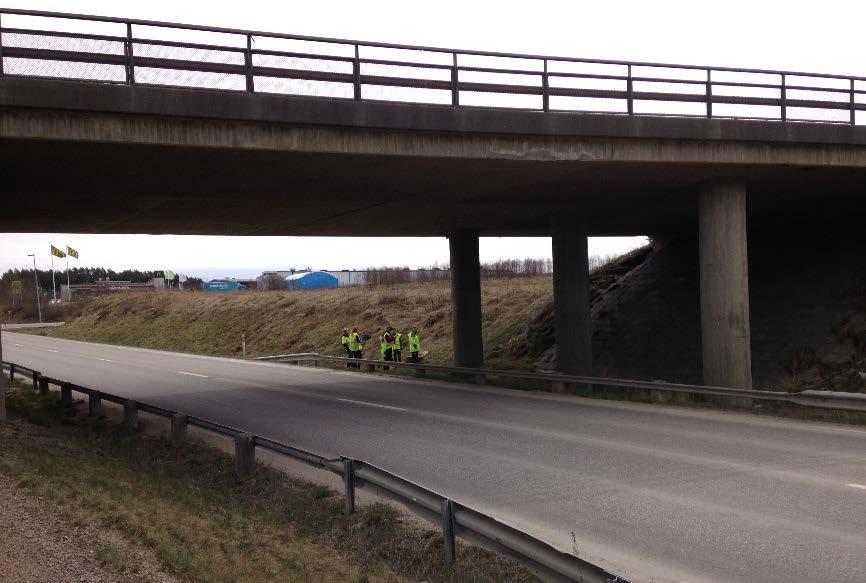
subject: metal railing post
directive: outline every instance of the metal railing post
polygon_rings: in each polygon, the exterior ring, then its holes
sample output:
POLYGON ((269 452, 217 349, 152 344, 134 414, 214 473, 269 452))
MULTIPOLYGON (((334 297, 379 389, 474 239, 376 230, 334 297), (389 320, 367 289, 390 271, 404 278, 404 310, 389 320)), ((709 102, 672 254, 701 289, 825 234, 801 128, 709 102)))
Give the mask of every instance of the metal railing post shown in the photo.
POLYGON ((138 424, 138 402, 135 400, 126 400, 123 407, 124 411, 123 426, 125 430, 131 433, 136 431, 138 424))
POLYGON ((852 77, 850 80, 850 125, 856 125, 856 112, 855 85, 855 81, 852 77))
POLYGON ((186 414, 177 412, 170 417, 171 427, 171 442, 176 446, 181 444, 186 440, 187 434, 188 419, 186 414))
POLYGON ((361 100, 361 90, 360 67, 359 44, 354 44, 355 52, 353 64, 354 93, 354 100, 361 100))
POLYGON ((780 90, 781 104, 781 121, 787 121, 786 88, 786 75, 783 73, 781 76, 781 86, 780 90))
POLYGON ((628 64, 627 73, 627 111, 629 115, 633 115, 633 91, 632 70, 632 66, 628 64))
POLYGON ((9 368, 9 381, 10 383, 14 382, 15 370, 15 365, 10 363, 9 368))
POLYGON ((441 504, 441 517, 443 536, 443 543, 445 560, 447 564, 452 564, 456 562, 456 541, 454 529, 454 511, 453 502, 449 499, 444 499, 441 504))
POLYGON ((712 83, 711 70, 707 69, 706 95, 707 104, 707 118, 713 118, 712 99, 712 83))
POLYGON ((131 85, 135 84, 134 65, 132 31, 132 27, 131 23, 126 23, 126 40, 125 44, 126 72, 127 83, 131 85))
POLYGON ((452 55, 451 82, 452 100, 452 106, 456 107, 459 106, 459 73, 457 59, 457 54, 455 51, 452 55))
POLYGON ((250 477, 254 473, 256 465, 255 446, 255 439, 253 434, 245 433, 235 438, 235 460, 237 476, 239 480, 244 480, 250 477))
POLYGON ((4 75, 3 60, 3 55, 2 32, 2 13, 0 13, 0 75, 4 75))
POLYGON ((543 107, 543 111, 549 111, 549 88, 548 65, 548 59, 543 60, 544 65, 542 79, 542 87, 543 107))
POLYGON ((249 94, 254 92, 253 66, 252 49, 252 34, 247 34, 247 47, 244 54, 245 58, 246 84, 246 90, 249 94))
POLYGON ((348 515, 354 514, 355 509, 355 483, 354 468, 355 464, 354 460, 350 458, 342 457, 343 471, 344 497, 345 495, 343 514, 348 515))
POLYGON ((38 383, 39 393, 44 396, 49 394, 49 386, 48 377, 40 376, 38 383))
POLYGON ((65 382, 61 382, 60 387, 61 398, 60 400, 61 406, 68 407, 72 405, 72 390, 70 384, 65 382))
POLYGON ((33 390, 38 390, 39 374, 37 371, 32 371, 32 386, 33 390))
POLYGON ((88 415, 91 417, 100 417, 103 415, 103 411, 100 392, 95 390, 90 390, 88 393, 88 415))

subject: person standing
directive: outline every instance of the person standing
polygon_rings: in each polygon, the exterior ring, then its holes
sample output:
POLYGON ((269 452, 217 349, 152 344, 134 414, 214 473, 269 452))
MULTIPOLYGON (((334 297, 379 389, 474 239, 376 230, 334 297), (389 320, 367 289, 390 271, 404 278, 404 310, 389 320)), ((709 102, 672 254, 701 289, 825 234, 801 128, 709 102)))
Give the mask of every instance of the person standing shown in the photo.
POLYGON ((420 338, 417 332, 417 326, 412 326, 411 330, 408 334, 408 345, 410 353, 410 362, 417 363, 420 359, 421 343, 420 338))
POLYGON ((394 340, 393 357, 395 362, 402 362, 403 339, 403 335, 398 331, 394 330, 394 340))
MULTIPOLYGON (((356 326, 352 328, 352 332, 349 336, 349 349, 352 358, 359 359, 363 359, 363 343, 356 326)), ((354 363, 353 368, 360 368, 360 364, 354 363)))
MULTIPOLYGON (((341 345, 345 351, 348 358, 353 358, 353 356, 349 345, 350 339, 348 328, 343 328, 341 338, 341 345)), ((352 368, 352 364, 347 362, 347 368, 352 368)))
MULTIPOLYGON (((380 344, 381 357, 384 361, 393 362, 393 345, 394 339, 391 326, 387 326, 381 337, 380 344)), ((385 366, 382 370, 389 370, 389 367, 385 366)))

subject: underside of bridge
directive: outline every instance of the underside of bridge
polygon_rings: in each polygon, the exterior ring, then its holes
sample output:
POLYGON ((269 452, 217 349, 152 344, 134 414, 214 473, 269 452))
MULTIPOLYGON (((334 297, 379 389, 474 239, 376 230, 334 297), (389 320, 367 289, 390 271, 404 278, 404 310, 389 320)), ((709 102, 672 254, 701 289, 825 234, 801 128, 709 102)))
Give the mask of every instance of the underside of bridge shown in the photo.
POLYGON ((751 387, 746 229, 761 229, 806 217, 825 220, 861 214, 866 171, 866 133, 862 127, 751 121, 497 111, 281 97, 150 87, 24 79, 0 78, 0 189, 3 199, 0 230, 8 232, 159 233, 186 234, 365 236, 450 236, 452 256, 457 365, 481 366, 477 273, 478 235, 554 235, 558 365, 562 371, 591 374, 585 249, 587 236, 699 234, 705 382, 730 386, 751 387))

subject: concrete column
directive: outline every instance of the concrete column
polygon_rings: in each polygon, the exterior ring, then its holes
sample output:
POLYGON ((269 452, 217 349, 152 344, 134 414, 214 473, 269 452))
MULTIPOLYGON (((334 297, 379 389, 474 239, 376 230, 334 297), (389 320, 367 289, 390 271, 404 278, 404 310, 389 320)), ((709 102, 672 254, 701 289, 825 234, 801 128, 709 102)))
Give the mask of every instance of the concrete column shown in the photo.
POLYGON ((238 479, 243 480, 252 475, 255 469, 256 464, 254 435, 248 433, 240 435, 235 438, 235 454, 236 470, 238 479))
POLYGON ((124 413, 123 426, 126 431, 131 432, 135 432, 138 425, 138 403, 134 400, 128 400, 124 402, 124 413))
POLYGON ((175 413, 171 418, 171 440, 174 445, 179 445, 186 440, 187 432, 187 415, 183 413, 175 413))
POLYGON ((748 389, 752 388, 748 278, 747 239, 746 230, 747 198, 744 184, 737 182, 721 182, 708 185, 700 193, 699 210, 700 285, 703 365, 704 381, 706 385, 748 389))
POLYGON ((481 367, 483 363, 479 246, 478 233, 469 231, 463 231, 449 235, 451 276, 454 361, 455 366, 470 367, 481 367))
POLYGON ((590 376, 592 372, 590 293, 587 232, 585 226, 575 217, 567 215, 551 219, 556 355, 556 366, 558 371, 567 374, 590 376))

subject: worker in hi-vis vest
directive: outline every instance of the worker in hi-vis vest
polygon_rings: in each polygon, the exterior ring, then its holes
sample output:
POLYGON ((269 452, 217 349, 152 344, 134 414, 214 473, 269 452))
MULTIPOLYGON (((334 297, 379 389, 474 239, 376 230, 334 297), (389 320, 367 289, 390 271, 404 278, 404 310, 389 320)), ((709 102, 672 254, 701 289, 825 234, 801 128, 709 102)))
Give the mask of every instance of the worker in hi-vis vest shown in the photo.
POLYGON ((394 330, 394 336, 393 359, 397 362, 401 362, 402 360, 403 340, 403 336, 401 332, 394 330))
MULTIPOLYGON (((341 347, 345 350, 347 358, 352 358, 352 354, 349 345, 349 340, 350 340, 348 328, 343 328, 341 338, 341 347)), ((347 362, 347 368, 351 368, 351 364, 347 362)))
MULTIPOLYGON (((361 338, 357 330, 357 327, 353 327, 352 332, 348 338, 348 345, 351 357, 357 359, 363 359, 362 349, 363 351, 363 346, 361 338)), ((353 368, 360 368, 360 364, 353 364, 353 368)))
MULTIPOLYGON (((391 326, 387 326, 380 340, 380 348, 382 360, 387 361, 393 361, 393 356, 394 338, 391 326)), ((383 367, 386 371, 390 367, 383 367)))
POLYGON ((412 326, 411 330, 408 334, 408 345, 410 353, 410 362, 417 363, 420 359, 421 343, 420 338, 417 332, 417 326, 412 326))

